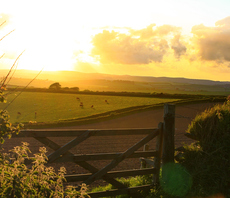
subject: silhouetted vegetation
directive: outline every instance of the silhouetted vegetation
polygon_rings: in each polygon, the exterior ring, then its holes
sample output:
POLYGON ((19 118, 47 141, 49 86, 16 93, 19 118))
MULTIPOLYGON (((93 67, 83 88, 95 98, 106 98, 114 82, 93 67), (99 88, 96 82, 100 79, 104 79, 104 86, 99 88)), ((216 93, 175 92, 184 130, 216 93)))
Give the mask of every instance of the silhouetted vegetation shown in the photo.
MULTIPOLYGON (((121 92, 107 91, 96 91, 86 90, 80 91, 79 87, 65 87, 63 88, 53 88, 49 89, 45 88, 28 88, 23 91, 28 92, 39 92, 66 93, 79 94, 96 95, 115 96, 120 96, 139 97, 143 97, 162 98, 181 99, 195 99, 193 100, 200 99, 205 99, 209 100, 212 99, 216 102, 220 101, 223 102, 226 98, 226 96, 222 95, 209 95, 189 94, 172 94, 160 92, 161 93, 154 92, 150 93, 146 92, 131 92, 125 91, 121 92)), ((8 91, 15 91, 15 88, 8 88, 8 91)), ((23 89, 21 88, 17 88, 16 91, 20 91, 23 89)))
POLYGON ((226 197, 230 197, 230 168, 230 163, 230 101, 228 100, 225 104, 221 105, 217 105, 210 109, 197 116, 192 122, 188 128, 187 132, 188 132, 187 136, 198 141, 193 144, 185 146, 182 152, 178 155, 178 159, 181 164, 186 167, 189 172, 192 176, 193 180, 193 185, 191 191, 191 195, 196 196, 207 196, 221 194, 226 197))
POLYGON ((61 87, 60 83, 57 82, 52 84, 49 86, 50 91, 51 90, 60 90, 61 88, 61 87))

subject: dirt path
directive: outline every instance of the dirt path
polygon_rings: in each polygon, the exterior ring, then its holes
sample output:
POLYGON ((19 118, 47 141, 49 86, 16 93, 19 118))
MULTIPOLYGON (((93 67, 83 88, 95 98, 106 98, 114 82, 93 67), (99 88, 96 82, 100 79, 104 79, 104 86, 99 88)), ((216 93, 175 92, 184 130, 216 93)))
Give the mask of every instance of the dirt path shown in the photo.
MULTIPOLYGON (((150 110, 120 117, 111 120, 98 122, 96 123, 89 124, 77 126, 65 127, 61 127, 67 129, 104 129, 108 128, 112 129, 116 128, 155 128, 157 127, 159 122, 163 122, 163 106, 162 108, 154 110, 150 110)), ((188 143, 192 142, 192 141, 184 136, 185 131, 187 130, 188 126, 195 117, 198 114, 211 107, 215 105, 217 103, 213 103, 208 103, 188 104, 180 105, 176 106, 175 132, 175 147, 180 146, 183 142, 188 143)))

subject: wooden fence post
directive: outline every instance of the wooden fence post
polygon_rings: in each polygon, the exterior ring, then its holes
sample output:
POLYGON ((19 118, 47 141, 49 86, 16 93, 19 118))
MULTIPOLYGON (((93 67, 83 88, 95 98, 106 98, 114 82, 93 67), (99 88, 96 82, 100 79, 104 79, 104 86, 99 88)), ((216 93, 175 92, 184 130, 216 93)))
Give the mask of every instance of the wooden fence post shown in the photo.
MULTIPOLYGON (((145 160, 141 160, 140 158, 141 164, 141 169, 147 168, 147 164, 145 160)), ((149 145, 147 144, 145 144, 143 148, 143 151, 149 151, 149 145)), ((142 159, 143 159, 143 158, 142 157, 142 159)))
POLYGON ((163 139, 163 124, 161 121, 158 125, 158 127, 160 131, 159 135, 157 137, 156 141, 156 145, 157 157, 154 158, 154 165, 156 169, 156 174, 153 175, 153 184, 158 184, 159 182, 159 177, 161 165, 162 155, 163 139))
POLYGON ((173 104, 165 104, 164 107, 164 123, 163 136, 164 140, 163 145, 163 161, 162 159, 163 164, 169 163, 170 162, 174 162, 174 143, 175 125, 175 105, 173 104))

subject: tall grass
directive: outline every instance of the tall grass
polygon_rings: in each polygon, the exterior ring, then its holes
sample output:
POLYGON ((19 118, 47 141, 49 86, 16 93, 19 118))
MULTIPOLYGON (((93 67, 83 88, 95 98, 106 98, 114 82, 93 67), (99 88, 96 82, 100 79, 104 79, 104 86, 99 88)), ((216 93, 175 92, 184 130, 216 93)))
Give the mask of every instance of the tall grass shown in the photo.
POLYGON ((64 175, 66 171, 64 167, 61 167, 57 174, 53 167, 47 167, 46 165, 47 159, 46 154, 46 150, 44 147, 40 148, 40 153, 34 155, 32 165, 25 166, 25 159, 28 159, 28 154, 30 151, 27 143, 22 143, 23 145, 15 147, 12 151, 12 157, 8 154, 3 154, 0 160, 0 197, 13 197, 17 198, 38 197, 64 197, 64 196, 68 198, 73 197, 88 197, 86 191, 87 189, 85 185, 82 186, 80 191, 75 190, 75 188, 71 186, 67 186, 65 189, 63 183, 65 180, 64 175))

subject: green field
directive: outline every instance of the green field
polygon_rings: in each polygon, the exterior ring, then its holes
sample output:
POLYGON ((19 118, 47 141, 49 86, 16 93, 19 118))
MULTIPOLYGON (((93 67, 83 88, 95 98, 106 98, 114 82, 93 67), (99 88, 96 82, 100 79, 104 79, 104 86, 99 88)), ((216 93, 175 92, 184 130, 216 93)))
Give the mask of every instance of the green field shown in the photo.
POLYGON ((74 119, 90 116, 116 110, 137 106, 157 104, 162 103, 175 101, 178 99, 165 99, 155 98, 133 97, 113 96, 109 96, 73 94, 50 93, 32 92, 24 92, 15 100, 11 103, 11 102, 20 92, 16 92, 8 95, 7 99, 7 103, 0 103, 0 109, 4 109, 10 102, 10 104, 6 110, 10 113, 10 120, 12 123, 19 122, 23 122, 23 123, 31 121, 42 122, 57 122, 55 121, 74 119), (83 107, 80 106, 81 101, 83 103, 83 107), (77 97, 80 99, 78 101, 77 97), (107 100, 107 103, 104 101, 107 100))

